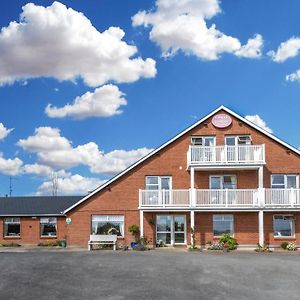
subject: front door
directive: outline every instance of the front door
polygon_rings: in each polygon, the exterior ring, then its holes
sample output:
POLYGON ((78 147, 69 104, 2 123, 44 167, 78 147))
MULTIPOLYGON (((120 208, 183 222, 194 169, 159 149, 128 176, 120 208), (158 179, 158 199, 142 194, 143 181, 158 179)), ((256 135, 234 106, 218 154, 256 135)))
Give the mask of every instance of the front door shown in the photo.
POLYGON ((156 222, 156 243, 158 244, 163 243, 167 245, 186 244, 186 219, 185 215, 157 215, 156 222))

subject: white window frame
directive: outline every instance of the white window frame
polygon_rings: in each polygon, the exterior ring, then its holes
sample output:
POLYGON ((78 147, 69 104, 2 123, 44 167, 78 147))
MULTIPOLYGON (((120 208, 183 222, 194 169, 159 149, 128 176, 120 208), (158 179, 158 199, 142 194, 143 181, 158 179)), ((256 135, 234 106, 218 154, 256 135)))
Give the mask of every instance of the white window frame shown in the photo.
POLYGON ((274 215, 273 216, 273 237, 276 239, 286 239, 295 238, 295 219, 294 215, 290 214, 276 214, 274 215), (276 235, 275 237, 275 229, 274 231, 275 219, 277 217, 281 217, 283 218, 288 217, 292 217, 292 226, 291 231, 292 235, 290 236, 278 236, 276 235))
POLYGON ((277 189, 273 187, 275 186, 279 186, 282 184, 273 184, 272 182, 272 178, 275 176, 284 176, 284 187, 281 189, 286 189, 287 187, 287 178, 290 176, 296 177, 296 188, 299 188, 299 175, 297 174, 287 174, 279 173, 281 174, 277 173, 279 174, 271 174, 270 178, 271 188, 277 189))
POLYGON ((221 185, 222 185, 221 189, 224 189, 224 177, 226 176, 235 177, 236 184, 236 188, 234 189, 237 189, 237 175, 235 174, 225 174, 221 175, 215 174, 217 175, 210 175, 209 178, 209 189, 213 189, 211 187, 211 178, 214 177, 220 177, 221 179, 221 185))
POLYGON ((20 238, 21 236, 21 219, 18 217, 5 217, 7 218, 4 218, 3 226, 4 224, 3 230, 3 234, 4 238, 20 238), (18 235, 7 235, 6 228, 5 228, 7 224, 19 224, 20 230, 18 235))
MULTIPOLYGON (((166 179, 166 178, 170 180, 170 189, 168 190, 172 190, 172 176, 160 176, 154 175, 150 175, 145 177, 145 186, 146 190, 148 190, 147 187, 150 186, 158 186, 158 189, 156 190, 162 190, 162 179, 166 179), (153 177, 158 178, 158 184, 147 184, 147 178, 155 178, 153 177)), ((153 191, 157 191, 155 190, 150 190, 153 191)))
MULTIPOLYGON (((196 146, 206 146, 204 145, 203 145, 203 140, 207 138, 209 139, 213 139, 213 145, 211 146, 216 146, 216 137, 214 136, 199 136, 195 135, 197 136, 191 136, 191 145, 196 146), (198 139, 202 139, 202 144, 200 145, 198 145, 193 143, 193 139, 196 139, 194 138, 198 139)), ((208 147, 207 145, 206 147, 208 147)))
POLYGON ((40 237, 43 238, 56 238, 57 236, 57 218, 55 217, 41 217, 40 220, 40 237), (42 229, 41 226, 43 224, 55 224, 55 235, 43 235, 42 229), (53 221, 54 219, 55 221, 55 222, 53 221), (47 223, 46 221, 47 219, 47 223))
POLYGON ((124 238, 125 236, 125 216, 123 215, 107 215, 95 214, 91 216, 91 234, 95 234, 97 233, 93 233, 93 217, 98 218, 97 222, 119 222, 123 224, 120 227, 121 231, 121 235, 118 235, 117 238, 124 238))
POLYGON ((226 142, 226 138, 235 138, 235 145, 233 146, 246 145, 251 145, 252 143, 252 139, 250 134, 244 134, 242 135, 225 135, 224 140, 224 144, 227 145, 226 142), (240 144, 238 143, 240 138, 242 137, 249 137, 249 139, 250 143, 248 144, 240 144))
POLYGON ((175 215, 163 214, 160 214, 156 215, 156 229, 155 227, 156 233, 156 244, 158 241, 158 234, 170 234, 170 244, 166 244, 169 245, 186 245, 187 243, 187 224, 186 215, 175 215), (158 231, 157 228, 158 222, 158 218, 163 217, 169 217, 171 221, 170 227, 170 231, 158 231), (183 232, 181 231, 175 231, 175 218, 177 217, 184 217, 184 227, 185 227, 183 232), (175 234, 177 233, 184 233, 184 242, 182 243, 175 243, 175 234))
POLYGON ((213 225, 213 237, 215 238, 219 238, 223 235, 218 235, 217 237, 214 233, 215 229, 214 231, 214 222, 216 222, 223 221, 221 222, 227 221, 231 221, 230 226, 231 227, 230 230, 231 230, 230 235, 232 237, 234 237, 234 215, 232 214, 214 214, 213 217, 212 221, 213 225), (224 220, 223 218, 226 217, 231 217, 231 220, 224 220), (223 219, 221 220, 215 220, 216 217, 222 218, 223 219))

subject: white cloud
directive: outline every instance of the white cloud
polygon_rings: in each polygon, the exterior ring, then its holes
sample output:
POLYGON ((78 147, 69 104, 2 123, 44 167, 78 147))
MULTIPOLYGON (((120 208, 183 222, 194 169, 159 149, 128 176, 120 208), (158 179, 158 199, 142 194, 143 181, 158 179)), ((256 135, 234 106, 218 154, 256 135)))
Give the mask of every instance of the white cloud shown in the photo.
POLYGON ((269 132, 269 133, 273 133, 273 130, 269 127, 268 127, 266 123, 260 116, 256 114, 257 115, 249 115, 245 116, 246 119, 260 127, 265 130, 269 132))
POLYGON ((140 57, 136 57, 137 51, 136 46, 128 44, 122 40, 125 34, 123 30, 117 27, 111 27, 101 33, 91 24, 90 20, 81 13, 58 2, 54 2, 51 6, 45 7, 30 3, 25 5, 19 22, 13 21, 7 27, 3 27, 0 32, 0 84, 8 84, 18 80, 42 77, 53 77, 59 80, 70 80, 74 81, 80 76, 88 86, 99 86, 111 80, 118 82, 133 82, 142 77, 150 78, 155 76, 156 72, 155 61, 148 57, 145 61, 140 57))
POLYGON ((119 90, 117 86, 109 84, 98 88, 96 88, 94 92, 87 92, 83 95, 76 98, 72 104, 68 104, 60 108, 55 107, 50 104, 46 107, 45 111, 48 116, 54 118, 72 117, 82 119, 89 117, 107 117, 120 114, 121 113, 120 106, 128 104, 127 103, 126 99, 123 98, 124 94, 119 90))
POLYGON ((235 52, 235 55, 242 57, 249 58, 256 58, 261 56, 262 55, 261 50, 262 52, 263 43, 263 39, 261 35, 260 34, 256 34, 253 38, 248 39, 248 41, 246 45, 241 46, 241 48, 235 52))
MULTIPOLYGON (((58 186, 57 195, 84 195, 93 190, 105 182, 105 181, 101 180, 97 178, 92 178, 84 177, 78 174, 72 175, 70 174, 69 176, 62 178, 58 178, 57 182, 58 186)), ((53 190, 53 184, 51 180, 49 180, 41 184, 38 188, 37 195, 51 195, 53 190)))
POLYGON ((8 135, 13 129, 8 129, 2 124, 4 123, 0 123, 0 140, 1 140, 7 137, 8 135))
POLYGON ((39 163, 36 163, 32 164, 28 164, 24 165, 23 169, 24 173, 29 174, 33 174, 41 176, 50 176, 50 175, 53 171, 54 170, 50 167, 45 165, 37 164, 39 163))
POLYGON ((70 141, 65 138, 60 136, 60 131, 58 128, 46 127, 40 127, 35 129, 35 135, 30 136, 26 139, 20 139, 17 144, 27 151, 32 152, 41 152, 54 151, 67 150, 71 148, 70 141))
POLYGON ((80 165, 85 165, 89 167, 91 172, 96 173, 101 173, 111 175, 118 173, 142 157, 149 153, 152 149, 142 148, 129 151, 121 150, 117 150, 107 153, 101 151, 96 143, 91 142, 73 147, 70 141, 60 135, 60 130, 56 128, 46 127, 40 127, 35 130, 35 135, 30 136, 26 139, 19 140, 18 145, 22 147, 25 150, 37 154, 38 162, 43 165, 49 166, 56 169, 60 168, 67 169, 80 165))
POLYGON ((285 61, 289 58, 297 56, 299 54, 300 46, 300 38, 296 37, 293 37, 291 38, 285 42, 282 42, 275 53, 275 51, 269 51, 268 54, 272 59, 274 61, 280 63, 285 61))
POLYGON ((9 175, 14 176, 19 174, 23 163, 19 158, 10 159, 6 159, 4 158, 2 153, 0 153, 0 173, 7 175, 9 175))
POLYGON ((293 82, 297 81, 300 82, 300 70, 299 70, 295 71, 295 72, 288 75, 286 75, 286 81, 290 81, 293 82))
POLYGON ((261 55, 261 50, 263 43, 262 37, 258 34, 248 40, 247 44, 243 46, 237 38, 227 35, 216 29, 216 25, 207 26, 206 19, 210 19, 221 11, 218 0, 180 0, 176 1, 166 0, 156 0, 156 10, 146 11, 141 11, 132 17, 132 22, 133 26, 151 26, 150 35, 150 39, 160 46, 164 57, 175 55, 179 50, 183 51, 186 55, 192 54, 204 60, 217 60, 222 53, 231 53, 240 57, 253 58, 259 58, 261 55))

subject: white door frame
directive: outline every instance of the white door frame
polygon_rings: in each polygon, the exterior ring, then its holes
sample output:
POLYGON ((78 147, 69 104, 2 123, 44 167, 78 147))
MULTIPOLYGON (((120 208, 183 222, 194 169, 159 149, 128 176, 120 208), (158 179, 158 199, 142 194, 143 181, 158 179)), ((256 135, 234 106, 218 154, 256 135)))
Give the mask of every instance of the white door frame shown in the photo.
MULTIPOLYGON (((169 233, 169 231, 162 231, 158 232, 157 229, 157 218, 160 216, 167 216, 171 217, 171 228, 170 232, 171 236, 170 240, 170 244, 166 244, 169 245, 186 245, 187 243, 187 228, 186 215, 184 214, 178 214, 174 215, 166 214, 160 214, 156 215, 156 229, 155 227, 156 233, 156 243, 158 240, 157 236, 159 232, 160 233, 169 233), (175 217, 184 217, 184 242, 182 243, 175 243, 175 228, 174 223, 175 217)), ((177 231, 176 233, 182 233, 178 231, 177 231)))

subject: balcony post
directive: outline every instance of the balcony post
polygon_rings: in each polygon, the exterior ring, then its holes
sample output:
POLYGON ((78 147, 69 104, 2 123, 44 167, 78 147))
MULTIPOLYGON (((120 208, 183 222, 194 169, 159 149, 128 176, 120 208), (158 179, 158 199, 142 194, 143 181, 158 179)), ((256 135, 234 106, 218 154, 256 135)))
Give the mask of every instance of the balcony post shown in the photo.
POLYGON ((263 166, 260 166, 258 170, 258 186, 259 188, 263 188, 263 180, 264 182, 263 175, 264 175, 263 172, 263 166))
POLYGON ((228 205, 228 189, 225 189, 225 206, 227 209, 228 205))
POLYGON ((262 210, 260 210, 258 214, 259 228, 259 245, 262 246, 264 245, 264 211, 262 210))
POLYGON ((144 214, 143 210, 140 210, 140 237, 143 237, 144 235, 144 214))
POLYGON ((142 205, 142 192, 140 188, 139 190, 139 207, 143 206, 142 205))
POLYGON ((194 188, 195 176, 195 171, 194 167, 191 167, 190 170, 190 188, 194 189, 192 188, 194 188))
MULTIPOLYGON (((192 228, 194 232, 195 230, 195 215, 194 210, 191 210, 190 215, 190 222, 191 230, 192 228)), ((192 246, 193 242, 192 239, 193 237, 192 238, 193 233, 192 235, 192 229, 191 232, 191 239, 190 243, 192 246)))
POLYGON ((290 198, 289 196, 290 200, 290 203, 291 207, 294 207, 295 201, 295 192, 294 188, 291 188, 290 191, 290 198))

